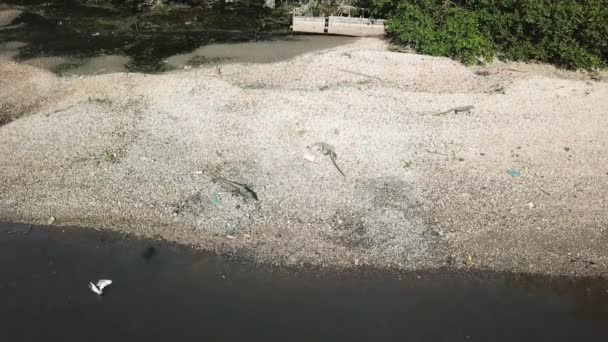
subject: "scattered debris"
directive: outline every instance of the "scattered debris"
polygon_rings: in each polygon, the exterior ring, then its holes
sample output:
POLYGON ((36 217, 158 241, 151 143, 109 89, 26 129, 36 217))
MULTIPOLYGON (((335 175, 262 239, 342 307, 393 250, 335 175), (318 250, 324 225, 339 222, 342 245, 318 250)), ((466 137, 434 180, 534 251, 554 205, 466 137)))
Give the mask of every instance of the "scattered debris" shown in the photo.
POLYGON ((497 93, 502 94, 506 94, 504 86, 500 85, 496 85, 488 92, 493 94, 497 93))
POLYGON ((428 149, 425 149, 426 152, 431 154, 440 155, 444 156, 449 158, 449 156, 445 153, 440 152, 428 149))
POLYGON ((406 160, 402 160, 403 167, 405 170, 409 170, 411 169, 413 165, 413 161, 409 160, 405 161, 406 160))
POLYGON ((13 225, 9 225, 10 230, 8 230, 8 234, 12 234, 19 233, 26 234, 30 232, 32 227, 31 225, 23 224, 11 224, 13 225))
POLYGON ((95 293, 100 296, 103 295, 103 289, 112 284, 112 280, 106 279, 100 279, 95 284, 91 282, 89 282, 89 288, 95 293))
POLYGON ((98 32, 96 32, 91 35, 91 36, 95 37, 100 35, 100 33, 98 32))
POLYGON ((252 236, 249 234, 244 234, 244 237, 249 238, 252 236))
POLYGON ((226 235, 226 238, 231 239, 236 239, 236 237, 231 235, 226 235))
POLYGON ((592 260, 580 258, 581 257, 575 257, 570 259, 570 263, 581 263, 585 268, 594 267, 596 264, 596 262, 592 260))
POLYGON ((329 156, 332 162, 336 168, 342 175, 342 176, 346 178, 345 174, 342 171, 338 166, 335 160, 337 159, 337 155, 333 146, 328 144, 324 142, 318 142, 308 146, 308 149, 315 149, 320 150, 322 154, 327 155, 329 156))
POLYGON ((434 116, 438 116, 448 114, 452 112, 453 112, 456 114, 460 113, 461 112, 468 112, 470 111, 475 107, 471 105, 468 106, 453 107, 445 111, 440 112, 432 115, 434 116))
POLYGON ((217 198, 213 198, 215 199, 211 199, 213 200, 211 201, 214 206, 220 206, 221 204, 221 200, 217 198))
POLYGON ((241 195, 245 199, 251 199, 258 200, 257 194, 248 186, 244 184, 234 182, 226 179, 222 177, 216 177, 212 179, 215 182, 219 181, 223 184, 230 186, 235 194, 241 195))
POLYGON ((308 161, 314 163, 316 159, 314 155, 307 151, 304 155, 303 158, 308 161))
POLYGON ((508 172, 507 173, 512 177, 517 178, 515 177, 519 177, 521 176, 521 172, 518 170, 514 169, 510 169, 506 171, 508 172))
POLYGON ((528 203, 527 205, 529 209, 533 209, 535 206, 536 205, 532 202, 528 203))
POLYGON ((55 217, 51 216, 47 222, 48 225, 52 225, 55 221, 56 220, 55 217))
POLYGON ((105 150, 103 154, 103 157, 105 161, 110 162, 115 162, 117 159, 117 154, 110 150, 105 150))
POLYGON ((380 80, 380 78, 376 76, 369 75, 362 73, 354 71, 352 71, 344 69, 338 68, 337 70, 347 73, 353 74, 356 75, 361 76, 372 79, 376 79, 380 80))
POLYGON ((487 70, 478 70, 474 72, 476 75, 481 76, 487 76, 491 75, 491 72, 487 70))
POLYGON ((43 114, 47 117, 51 117, 50 116, 60 112, 69 110, 70 109, 76 105, 73 104, 62 108, 60 108, 45 114, 43 114))

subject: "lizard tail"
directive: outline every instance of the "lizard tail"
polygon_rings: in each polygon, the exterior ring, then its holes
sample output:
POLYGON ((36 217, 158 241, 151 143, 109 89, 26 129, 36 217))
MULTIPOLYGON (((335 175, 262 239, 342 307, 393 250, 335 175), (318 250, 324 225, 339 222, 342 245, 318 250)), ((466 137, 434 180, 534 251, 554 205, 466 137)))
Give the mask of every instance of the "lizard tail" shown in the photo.
POLYGON ((333 164, 336 168, 342 175, 345 179, 346 178, 345 174, 343 172, 339 167, 335 161, 335 158, 330 155, 330 158, 333 164))

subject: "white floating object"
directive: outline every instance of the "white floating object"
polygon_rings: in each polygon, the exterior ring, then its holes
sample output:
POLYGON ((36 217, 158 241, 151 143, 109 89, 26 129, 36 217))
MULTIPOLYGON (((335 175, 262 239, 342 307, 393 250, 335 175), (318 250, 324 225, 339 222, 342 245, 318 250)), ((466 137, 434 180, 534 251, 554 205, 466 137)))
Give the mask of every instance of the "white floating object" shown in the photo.
POLYGON ((103 293, 103 289, 108 286, 112 284, 112 280, 104 279, 99 279, 95 285, 91 282, 89 282, 89 287, 92 291, 98 295, 102 295, 103 293))
POLYGON ((51 216, 48 221, 47 220, 48 225, 52 225, 55 221, 56 220, 55 217, 51 216))

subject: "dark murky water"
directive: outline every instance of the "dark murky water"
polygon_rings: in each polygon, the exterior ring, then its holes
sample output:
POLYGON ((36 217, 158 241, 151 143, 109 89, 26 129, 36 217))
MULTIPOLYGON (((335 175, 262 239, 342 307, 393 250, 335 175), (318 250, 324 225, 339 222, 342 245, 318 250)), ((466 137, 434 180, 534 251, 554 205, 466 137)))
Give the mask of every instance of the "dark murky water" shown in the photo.
POLYGON ((234 263, 157 241, 131 240, 119 235, 92 231, 65 231, 60 228, 28 228, 23 226, 3 225, 0 229, 0 329, 4 341, 178 341, 195 340, 300 341, 605 341, 608 337, 608 283, 601 280, 550 279, 508 274, 482 273, 385 274, 377 273, 286 272, 234 263), (87 288, 88 281, 105 277, 115 281, 103 297, 98 297, 87 288))
MULTIPOLYGON (((282 9, 271 10, 262 6, 263 2, 239 2, 224 4, 213 2, 207 7, 171 6, 158 11, 142 12, 132 8, 113 8, 80 4, 76 1, 12 1, 12 3, 26 5, 27 10, 11 24, 11 28, 0 29, 0 56, 9 55, 16 60, 47 68, 60 74, 99 73, 117 71, 150 72, 161 72, 192 65, 237 61, 263 62, 292 57, 296 54, 350 42, 350 38, 292 36, 289 29, 290 15, 282 9), (265 45, 266 56, 253 55, 249 59, 247 55, 232 56, 229 52, 218 56, 217 48, 209 56, 197 55, 192 61, 184 60, 182 65, 167 64, 167 59, 175 55, 188 53, 202 46, 217 44, 232 44, 246 42, 276 42, 283 43, 269 49, 265 45), (94 67, 87 66, 91 58, 113 56, 113 58, 93 61, 94 67), (287 49, 293 53, 281 53, 287 49), (126 59, 115 59, 119 55, 126 59)), ((227 50, 220 47, 219 52, 227 50)))

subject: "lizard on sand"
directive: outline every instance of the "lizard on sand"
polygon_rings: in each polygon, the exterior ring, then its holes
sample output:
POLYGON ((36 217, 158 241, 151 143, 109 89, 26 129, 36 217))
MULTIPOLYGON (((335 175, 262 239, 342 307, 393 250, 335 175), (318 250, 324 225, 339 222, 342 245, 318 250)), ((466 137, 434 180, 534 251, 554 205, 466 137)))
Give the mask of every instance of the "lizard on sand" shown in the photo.
POLYGON ((437 116, 438 116, 446 114, 453 112, 456 114, 460 112, 465 112, 469 111, 474 108, 474 106, 468 106, 454 107, 449 109, 445 111, 434 114, 432 115, 437 116))
POLYGON ((250 188, 247 185, 234 182, 229 180, 222 177, 217 176, 213 178, 214 183, 215 182, 219 181, 228 186, 232 188, 234 194, 240 195, 245 199, 251 199, 258 200, 257 194, 250 188))
POLYGON ((337 155, 333 146, 328 144, 324 142, 317 142, 307 147, 310 149, 317 148, 315 149, 320 150, 323 155, 329 155, 330 158, 333 164, 336 168, 342 175, 342 176, 346 178, 345 174, 342 171, 338 166, 335 160, 337 159, 337 155))

